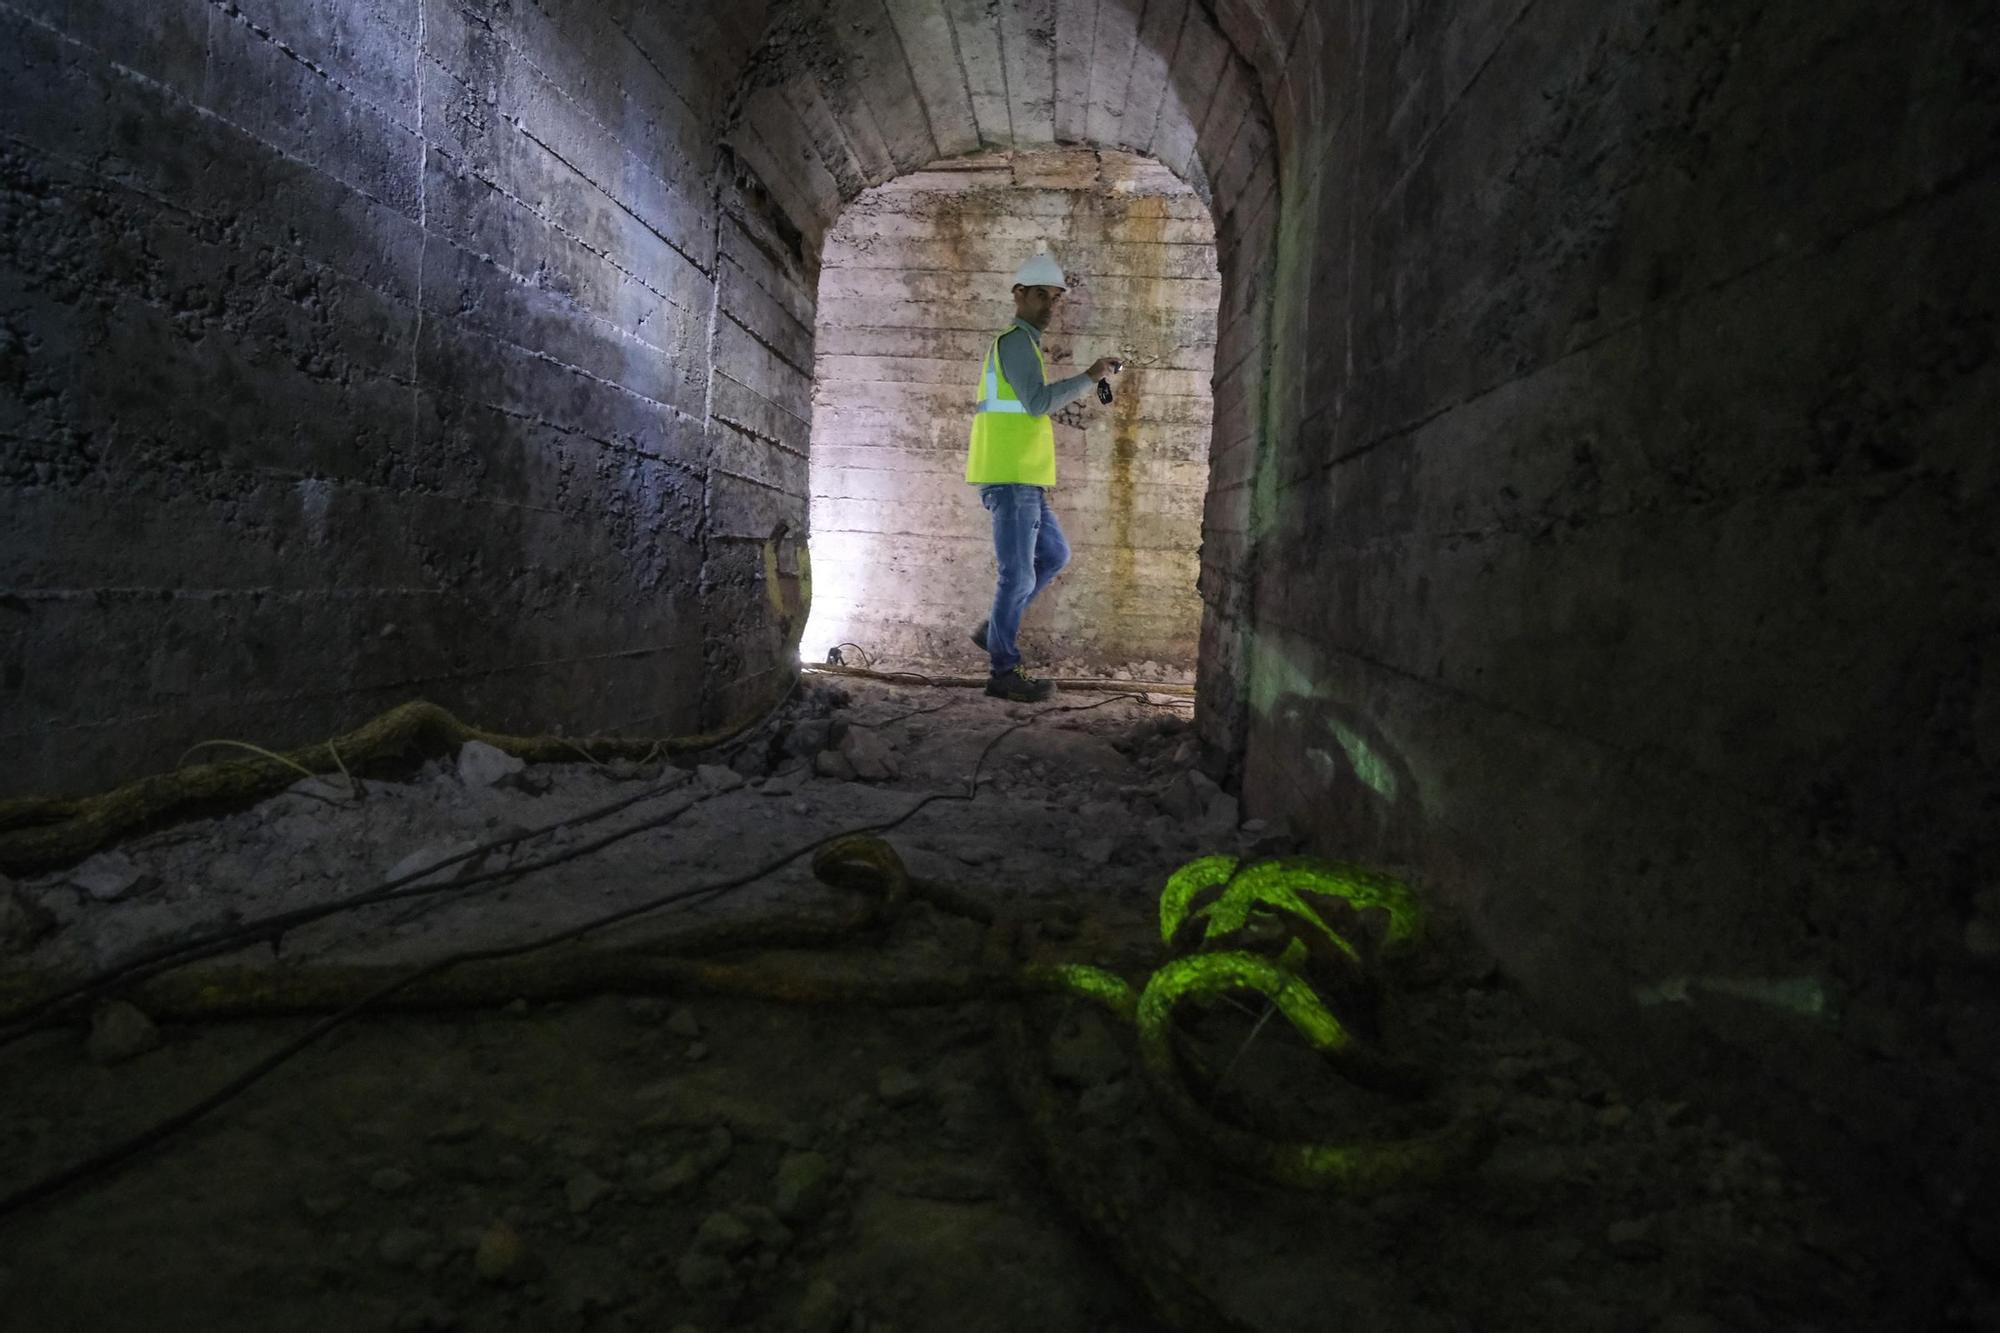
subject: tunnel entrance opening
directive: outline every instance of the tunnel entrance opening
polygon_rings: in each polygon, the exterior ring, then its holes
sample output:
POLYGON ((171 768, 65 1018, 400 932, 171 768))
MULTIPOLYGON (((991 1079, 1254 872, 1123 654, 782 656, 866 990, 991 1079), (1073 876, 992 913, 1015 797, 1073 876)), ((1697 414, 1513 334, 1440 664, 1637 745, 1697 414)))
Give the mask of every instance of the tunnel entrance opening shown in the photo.
POLYGON ((991 338, 1012 319, 1011 278, 1020 261, 1045 248, 1064 266, 1072 285, 1044 341, 1053 380, 1104 354, 1126 358, 1109 407, 1091 397, 1056 414, 1058 484, 1050 496, 1072 550, 1071 564, 1031 607, 1021 635, 1029 665, 1046 674, 1192 683, 1203 613, 1196 588, 1213 410, 1211 388, 1220 287, 1213 220, 1197 192, 1154 159, 1086 148, 984 153, 942 161, 861 193, 828 231, 820 273, 810 454, 813 605, 800 652, 811 663, 842 647, 851 659, 929 672, 984 669, 968 630, 987 613, 995 574, 990 524, 963 472, 977 368, 991 338))

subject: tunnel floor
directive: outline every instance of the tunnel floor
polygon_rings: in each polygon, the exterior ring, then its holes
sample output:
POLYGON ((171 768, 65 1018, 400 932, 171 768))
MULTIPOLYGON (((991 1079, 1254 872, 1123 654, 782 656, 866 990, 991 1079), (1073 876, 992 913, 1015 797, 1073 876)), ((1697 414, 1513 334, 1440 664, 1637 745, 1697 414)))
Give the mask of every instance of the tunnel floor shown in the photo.
MULTIPOLYGON (((1682 1104, 1626 1095, 1582 1050, 1539 1029, 1508 982, 1438 910, 1422 960, 1397 975, 1367 1019, 1381 1046, 1438 1076, 1425 1107, 1345 1081, 1253 1003, 1192 1013, 1183 1036, 1220 1074, 1204 1095, 1215 1114, 1338 1141, 1394 1137, 1436 1112, 1479 1121, 1491 1136, 1482 1154, 1438 1181, 1353 1199, 1262 1183, 1207 1156, 1152 1101, 1128 1028, 1070 996, 889 1004, 814 993, 815 977, 882 979, 970 964, 991 944, 987 927, 921 900, 864 933, 718 956, 799 980, 801 1003, 711 993, 516 995, 357 1017, 188 1129, 106 1175, 0 1220, 0 1326, 27 1329, 624 1329, 838 1333, 1004 1330, 1763 1330, 1869 1329, 1880 1278, 1774 1155, 1682 1104), (1022 1032, 1046 1113, 1038 1122, 999 1048, 1022 1032)), ((343 914, 215 962, 243 971, 405 968, 453 951, 547 934, 678 889, 725 882, 840 830, 884 822, 983 771, 974 800, 934 802, 886 835, 912 873, 1001 918, 1035 956, 1143 970, 1157 952, 1160 885, 1193 855, 1288 851, 1199 778, 1183 701, 1069 694, 1027 709, 960 689, 811 679, 759 733, 682 771, 658 764, 489 766, 444 756, 351 789, 319 779, 243 811, 158 830, 73 869, 17 882, 44 935, 8 967, 74 976, 199 929, 343 895, 394 870, 637 796, 606 820, 531 837, 465 864, 491 871, 622 831, 608 846, 528 875, 343 914)), ((95 1027, 50 1027, 0 1051, 0 1193, 9 1192, 184 1107, 311 1027, 311 1015, 195 1019, 102 1009, 95 1027)), ((570 956, 593 960, 762 919, 824 924, 833 896, 801 858, 778 872, 596 932, 570 956)))

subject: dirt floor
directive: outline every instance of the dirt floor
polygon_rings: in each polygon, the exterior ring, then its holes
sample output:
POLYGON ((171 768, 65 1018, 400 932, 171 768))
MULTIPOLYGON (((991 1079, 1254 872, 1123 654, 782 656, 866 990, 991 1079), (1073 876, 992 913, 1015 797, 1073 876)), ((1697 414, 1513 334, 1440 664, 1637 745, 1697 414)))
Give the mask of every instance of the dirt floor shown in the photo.
POLYGON ((203 1004, 325 1007, 350 988, 463 950, 504 948, 631 912, 554 949, 466 966, 461 992, 415 987, 338 1026, 212 1113, 110 1172, 0 1217, 0 1328, 30 1330, 650 1329, 676 1333, 1000 1333, 1004 1330, 1649 1330, 1872 1330, 1880 1279, 1772 1154, 1683 1105, 1626 1097, 1582 1051, 1537 1029, 1504 979, 1435 911, 1420 958, 1333 1002, 1380 1050, 1431 1072, 1421 1095, 1368 1091, 1343 1078, 1254 996, 1187 1010, 1180 1038, 1204 1112, 1275 1138, 1373 1142, 1456 1122, 1482 1129, 1481 1151, 1437 1181, 1353 1198, 1268 1184, 1214 1158, 1160 1110, 1126 1020, 1061 993, 889 1004, 853 995, 914 978, 967 978, 996 959, 1095 962, 1141 982, 1160 961, 1158 895, 1172 870, 1200 854, 1290 851, 1198 773, 1185 699, 1074 693, 1022 708, 971 691, 809 677, 781 714, 741 741, 684 763, 521 765, 476 745, 350 785, 318 778, 245 810, 153 832, 63 871, 4 885, 9 974, 78 977, 196 934, 338 899, 468 852, 430 881, 446 890, 332 915, 204 963, 214 987, 158 981, 152 1017, 114 1000, 0 1049, 0 1196, 185 1108, 316 1025, 314 1012, 188 1021, 203 1004), (809 851, 831 834, 893 821, 934 798, 884 835, 928 893, 855 929, 857 897, 814 878, 809 851), (790 988, 788 1001, 721 993, 750 972, 790 988), (777 921, 790 938, 719 953, 734 932, 777 921), (743 965, 735 972, 659 969, 675 951, 743 965))

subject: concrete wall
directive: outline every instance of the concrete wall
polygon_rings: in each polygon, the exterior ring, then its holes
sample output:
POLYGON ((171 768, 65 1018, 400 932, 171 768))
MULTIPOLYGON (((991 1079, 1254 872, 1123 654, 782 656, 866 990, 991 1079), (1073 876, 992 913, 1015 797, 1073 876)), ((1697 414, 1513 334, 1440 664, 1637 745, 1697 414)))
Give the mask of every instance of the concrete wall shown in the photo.
POLYGON ((856 641, 883 659, 973 669, 980 660, 966 633, 992 600, 994 574, 990 519, 963 478, 974 384, 990 337, 1012 319, 1011 275, 1022 259, 1046 245, 1064 264, 1074 283, 1043 343, 1054 377, 1077 372, 1097 356, 1121 351, 1130 359, 1108 410, 1093 396, 1058 416, 1056 511, 1075 554, 1068 570, 1032 607, 1021 642, 1035 669, 1193 676, 1201 610, 1195 587, 1211 418, 1209 393, 1219 281, 1208 206, 1166 168, 1129 154, 1075 150, 977 157, 939 164, 860 194, 827 236, 820 282, 812 454, 813 614, 803 647, 810 661, 838 642, 856 641))
POLYGON ((1202 604, 1198 717, 1203 738, 1216 756, 1241 754, 1245 735, 1253 485, 1262 442, 1278 213, 1278 156, 1272 118, 1278 75, 1304 12, 1289 3, 1269 8, 1236 0, 1015 0, 994 6, 973 0, 797 0, 775 7, 768 36, 744 81, 726 143, 764 181, 811 262, 847 204, 864 190, 937 161, 986 150, 1037 150, 1088 145, 1152 158, 1190 186, 1213 218, 1219 287, 1211 393, 1210 486, 1202 520, 1197 592, 1202 604))
POLYGON ((735 423, 755 416, 803 455, 806 372, 788 383, 740 345, 750 328, 809 368, 809 296, 752 241, 757 188, 717 149, 731 91, 763 28, 761 4, 509 3, 505 0, 152 0, 12 0, 0 5, 4 187, 0 197, 0 454, 5 463, 0 791, 91 787, 168 763, 192 740, 226 735, 288 745, 322 737, 417 694, 495 727, 686 729, 766 689, 785 616, 759 589, 772 522, 744 523, 738 487, 789 487, 793 533, 803 532, 803 471, 740 463, 735 423))
POLYGON ((1258 563, 1246 625, 1251 720, 1242 773, 1250 813, 1289 819, 1329 851, 1405 865, 1468 908, 1507 966, 1565 1022, 1653 1081, 1762 1129, 1881 1219, 1883 1243, 1905 1249, 1912 1306, 1950 1297, 1933 1279, 1970 1252, 2000 1262, 1994 892, 2000 788, 1994 420, 1999 419, 2000 10, 1966 2, 1893 12, 1855 0, 1751 6, 1705 0, 1509 0, 1465 6, 1291 4, 1286 22, 1224 5, 1225 23, 1270 89, 1284 164, 1268 444, 1250 507, 1258 563))

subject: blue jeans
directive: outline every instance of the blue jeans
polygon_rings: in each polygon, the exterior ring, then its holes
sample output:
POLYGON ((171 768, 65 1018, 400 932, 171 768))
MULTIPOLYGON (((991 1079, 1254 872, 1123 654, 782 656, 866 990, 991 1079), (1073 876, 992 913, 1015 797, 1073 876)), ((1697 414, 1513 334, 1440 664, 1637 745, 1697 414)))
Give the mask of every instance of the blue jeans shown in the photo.
POLYGON ((1046 488, 1024 484, 984 484, 979 487, 982 502, 992 515, 998 579, 987 630, 987 644, 995 676, 1015 668, 1021 660, 1015 642, 1026 607, 1067 564, 1071 551, 1048 501, 1046 488))

